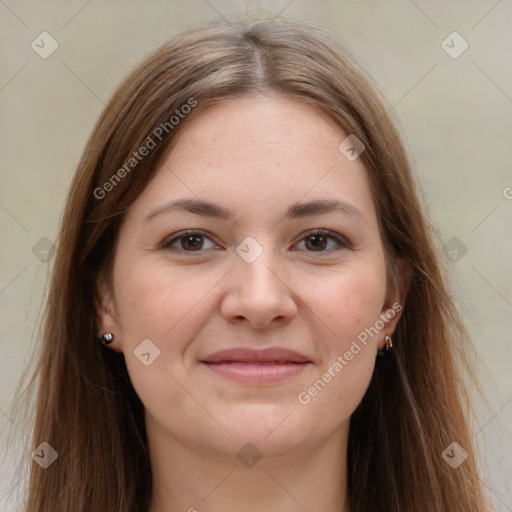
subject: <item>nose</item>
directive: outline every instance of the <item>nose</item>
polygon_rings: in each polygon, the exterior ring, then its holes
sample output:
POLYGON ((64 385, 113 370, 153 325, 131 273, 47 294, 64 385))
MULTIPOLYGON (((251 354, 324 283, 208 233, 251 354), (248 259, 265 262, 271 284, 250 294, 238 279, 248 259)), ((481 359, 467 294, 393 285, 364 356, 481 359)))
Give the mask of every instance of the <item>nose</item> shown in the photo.
POLYGON ((222 302, 221 311, 224 317, 230 322, 249 322, 254 327, 261 328, 277 323, 283 324, 291 320, 297 313, 297 297, 290 279, 286 279, 287 273, 283 271, 285 263, 279 261, 279 257, 270 249, 264 248, 262 253, 252 264, 235 254, 235 267, 229 274, 225 283, 226 289, 222 302))

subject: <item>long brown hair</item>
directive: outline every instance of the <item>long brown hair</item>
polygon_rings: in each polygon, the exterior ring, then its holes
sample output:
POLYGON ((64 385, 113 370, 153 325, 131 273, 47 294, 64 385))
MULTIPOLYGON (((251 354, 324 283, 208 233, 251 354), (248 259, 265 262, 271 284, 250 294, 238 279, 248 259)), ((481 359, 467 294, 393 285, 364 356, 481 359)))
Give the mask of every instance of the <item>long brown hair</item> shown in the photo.
POLYGON ((38 364, 31 384, 38 383, 32 450, 45 440, 58 452, 58 459, 45 470, 32 462, 26 502, 27 512, 90 512, 147 512, 152 483, 142 404, 131 384, 122 354, 111 353, 99 344, 93 304, 98 275, 110 272, 119 225, 126 211, 146 186, 188 120, 209 103, 260 91, 276 91, 301 99, 323 110, 347 133, 357 135, 367 149, 360 155, 367 169, 388 259, 395 263, 400 257, 409 264, 412 276, 404 311, 395 331, 391 355, 378 361, 368 390, 351 419, 348 452, 348 499, 352 512, 442 512, 484 511, 487 506, 478 476, 468 421, 468 401, 462 370, 467 369, 465 354, 472 347, 449 293, 432 229, 421 206, 406 150, 397 129, 371 82, 330 32, 315 25, 281 17, 273 20, 243 21, 214 21, 186 30, 155 51, 121 83, 101 115, 87 143, 72 182, 62 220, 45 314, 42 344, 38 364), (118 180, 111 180, 153 133, 192 98, 198 106, 174 128, 163 131, 157 145, 118 180), (441 454, 454 441, 468 453, 468 458, 455 470, 446 463, 441 454))

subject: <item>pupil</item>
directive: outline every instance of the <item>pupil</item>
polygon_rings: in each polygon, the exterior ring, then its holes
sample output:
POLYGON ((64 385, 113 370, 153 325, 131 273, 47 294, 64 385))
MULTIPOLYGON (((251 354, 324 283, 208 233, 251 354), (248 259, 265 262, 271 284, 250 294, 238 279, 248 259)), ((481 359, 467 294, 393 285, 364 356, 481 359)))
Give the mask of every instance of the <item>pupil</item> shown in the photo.
POLYGON ((325 243, 326 237, 321 235, 314 235, 309 237, 310 241, 315 241, 317 242, 313 242, 313 246, 319 248, 325 248, 325 243), (318 241, 321 240, 321 242, 319 246, 318 241))
POLYGON ((200 238, 202 237, 195 235, 190 235, 192 236, 185 237, 185 245, 189 244, 192 248, 196 248, 201 245, 201 241, 200 238), (194 239, 196 242, 195 244, 193 241, 194 239), (189 242, 192 240, 192 243, 189 242))
MULTIPOLYGON (((326 237, 322 235, 314 235, 309 237, 311 244, 314 248, 325 248, 326 237)), ((201 247, 201 237, 196 235, 192 235, 184 238, 185 242, 184 245, 188 245, 193 248, 201 247)))

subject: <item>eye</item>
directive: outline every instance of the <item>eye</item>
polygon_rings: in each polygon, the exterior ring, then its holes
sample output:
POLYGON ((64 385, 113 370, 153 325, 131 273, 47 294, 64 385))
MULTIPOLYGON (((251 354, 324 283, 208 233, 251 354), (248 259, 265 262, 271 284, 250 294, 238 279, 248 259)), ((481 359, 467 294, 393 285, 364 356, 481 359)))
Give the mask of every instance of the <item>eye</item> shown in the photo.
POLYGON ((329 241, 333 242, 339 247, 333 251, 341 250, 339 248, 349 248, 349 244, 340 236, 330 231, 322 229, 318 229, 307 233, 300 242, 305 241, 308 252, 331 252, 333 248, 325 250, 329 244, 329 241))
POLYGON ((203 249, 205 249, 204 244, 204 239, 210 240, 204 232, 188 230, 174 235, 172 238, 165 240, 161 247, 177 251, 192 252, 199 252, 203 249), (178 242, 180 242, 178 247, 172 247, 178 242))
MULTIPOLYGON (((195 230, 187 230, 176 234, 162 243, 161 248, 171 250, 178 252, 202 252, 203 249, 211 249, 217 247, 204 232, 195 230), (208 240, 212 243, 211 247, 205 247, 204 240, 208 240)), ((328 252, 340 250, 342 248, 349 248, 349 244, 340 236, 330 231, 322 229, 317 229, 307 233, 301 240, 305 242, 307 252, 328 252), (339 248, 328 248, 329 242, 334 242, 334 246, 339 248)))

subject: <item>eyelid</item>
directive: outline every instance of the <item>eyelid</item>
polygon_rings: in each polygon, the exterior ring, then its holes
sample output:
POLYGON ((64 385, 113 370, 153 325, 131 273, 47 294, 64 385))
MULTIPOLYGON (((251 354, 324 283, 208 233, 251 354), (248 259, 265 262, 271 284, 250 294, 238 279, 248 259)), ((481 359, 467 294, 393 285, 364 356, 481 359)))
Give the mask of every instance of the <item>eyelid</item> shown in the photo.
MULTIPOLYGON (((341 247, 324 251, 304 251, 311 254, 319 253, 317 254, 331 254, 344 248, 349 249, 351 248, 351 244, 341 235, 333 231, 323 228, 316 228, 307 231, 301 234, 299 240, 293 245, 296 245, 307 237, 314 236, 323 236, 337 242, 341 247)), ((190 254, 196 253, 199 254, 205 252, 204 250, 194 251, 188 251, 181 249, 170 249, 171 245, 182 238, 189 236, 199 235, 215 243, 207 232, 199 229, 187 229, 171 235, 164 240, 160 246, 161 249, 172 250, 179 253, 190 254)))
MULTIPOLYGON (((323 236, 327 238, 335 240, 342 247, 347 249, 351 248, 351 244, 349 242, 345 237, 338 233, 324 228, 316 228, 305 232, 300 235, 300 239, 297 243, 301 242, 305 238, 312 236, 323 236)), ((341 249, 339 248, 326 251, 319 251, 319 254, 330 254, 341 249)), ((317 251, 306 251, 309 253, 313 254, 317 251)))
MULTIPOLYGON (((202 230, 198 229, 188 229, 173 234, 168 237, 164 240, 159 248, 172 250, 174 249, 169 249, 170 245, 171 245, 182 238, 189 236, 199 235, 210 240, 214 243, 211 236, 206 232, 202 230)), ((197 252, 198 254, 205 251, 187 251, 183 250, 175 249, 176 252, 189 253, 197 252)))

